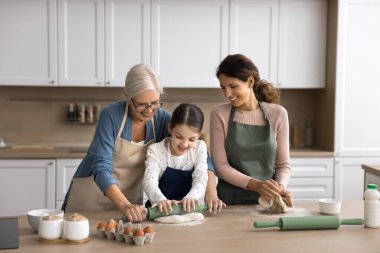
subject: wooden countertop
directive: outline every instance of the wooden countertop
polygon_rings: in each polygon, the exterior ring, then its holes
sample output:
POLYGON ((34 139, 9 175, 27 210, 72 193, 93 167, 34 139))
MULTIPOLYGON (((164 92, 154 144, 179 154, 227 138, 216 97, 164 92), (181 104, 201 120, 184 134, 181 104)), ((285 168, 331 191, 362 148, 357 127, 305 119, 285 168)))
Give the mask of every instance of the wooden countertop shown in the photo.
POLYGON ((84 158, 86 154, 88 147, 82 146, 81 147, 75 146, 62 146, 40 145, 27 145, 23 146, 13 147, 8 148, 4 148, 0 149, 0 159, 47 159, 68 158, 70 159, 75 158, 84 158))
MULTIPOLYGON (((156 236, 152 244, 147 244, 143 246, 136 246, 122 242, 111 241, 104 238, 97 237, 95 227, 101 221, 105 221, 110 218, 120 218, 119 212, 83 213, 90 220, 90 241, 81 245, 71 245, 55 243, 46 244, 38 241, 38 235, 32 231, 25 216, 19 217, 20 248, 11 250, 3 250, 2 252, 52 253, 57 252, 105 252, 109 253, 118 252, 191 253, 212 252, 222 253, 245 252, 336 252, 380 252, 380 229, 369 229, 359 225, 354 226, 342 225, 338 230, 313 230, 291 231, 281 231, 277 228, 255 229, 252 225, 254 221, 269 220, 277 220, 281 215, 263 212, 258 206, 229 206, 220 213, 214 216, 207 214, 204 220, 187 224, 175 225, 158 224, 150 221, 143 222, 143 226, 148 223, 153 225, 156 231, 156 236)), ((340 218, 363 218, 363 201, 343 203, 340 218)), ((289 213, 282 216, 298 216, 319 215, 317 202, 310 204, 299 204, 289 213)))
POLYGON ((366 172, 367 172, 380 176, 380 165, 364 165, 366 164, 362 165, 362 169, 366 172))

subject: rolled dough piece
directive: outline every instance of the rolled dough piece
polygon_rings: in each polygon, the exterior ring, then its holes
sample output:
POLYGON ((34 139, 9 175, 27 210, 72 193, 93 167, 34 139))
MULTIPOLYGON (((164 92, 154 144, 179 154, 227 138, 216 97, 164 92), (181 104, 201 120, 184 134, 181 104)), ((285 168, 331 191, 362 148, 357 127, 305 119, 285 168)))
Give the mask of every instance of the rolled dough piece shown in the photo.
POLYGON ((279 213, 284 213, 289 211, 288 207, 286 205, 282 199, 281 197, 277 197, 274 199, 269 199, 261 197, 259 197, 258 201, 261 207, 267 210, 279 213))
POLYGON ((204 215, 202 213, 194 212, 195 213, 191 213, 180 215, 173 215, 161 217, 154 220, 155 221, 159 223, 174 224, 184 223, 187 222, 196 221, 204 219, 204 215))

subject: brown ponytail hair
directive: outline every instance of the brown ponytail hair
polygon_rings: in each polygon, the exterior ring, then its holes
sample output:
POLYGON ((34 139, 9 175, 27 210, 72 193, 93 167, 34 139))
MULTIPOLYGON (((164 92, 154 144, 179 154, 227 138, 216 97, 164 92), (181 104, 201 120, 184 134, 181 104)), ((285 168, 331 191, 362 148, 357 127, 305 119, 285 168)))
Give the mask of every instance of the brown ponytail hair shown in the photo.
POLYGON ((222 61, 218 67, 216 74, 217 78, 222 74, 223 74, 229 77, 236 78, 244 82, 247 82, 248 78, 252 76, 254 79, 254 85, 253 90, 257 100, 266 102, 279 104, 281 91, 266 80, 260 79, 258 68, 256 66, 249 58, 241 54, 235 54, 233 55, 229 55, 222 61))

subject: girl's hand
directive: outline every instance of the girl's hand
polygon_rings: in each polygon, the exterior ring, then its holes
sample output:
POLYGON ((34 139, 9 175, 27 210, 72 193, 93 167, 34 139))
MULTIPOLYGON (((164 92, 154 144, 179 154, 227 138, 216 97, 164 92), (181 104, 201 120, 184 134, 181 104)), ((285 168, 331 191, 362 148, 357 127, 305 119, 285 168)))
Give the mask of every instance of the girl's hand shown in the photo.
POLYGON ((182 200, 181 201, 181 202, 183 206, 183 210, 186 212, 191 212, 191 208, 192 210, 196 210, 194 209, 199 205, 198 200, 190 198, 186 198, 182 200))
POLYGON ((124 214, 130 222, 137 222, 142 221, 146 218, 147 210, 144 206, 141 205, 127 204, 125 208, 124 209, 124 214))
POLYGON ((173 211, 172 209, 172 205, 178 205, 179 201, 175 200, 163 200, 156 203, 156 204, 151 207, 153 207, 157 206, 160 211, 160 212, 164 212, 167 216, 168 215, 173 211))
POLYGON ((257 192, 262 196, 269 199, 273 199, 279 196, 282 191, 281 187, 280 186, 275 180, 271 179, 269 180, 263 181, 259 181, 257 187, 257 192))
POLYGON ((216 214, 217 211, 221 211, 222 207, 226 207, 226 205, 223 201, 218 198, 217 193, 216 191, 210 191, 206 190, 205 197, 205 203, 208 207, 209 212, 215 214, 216 214))

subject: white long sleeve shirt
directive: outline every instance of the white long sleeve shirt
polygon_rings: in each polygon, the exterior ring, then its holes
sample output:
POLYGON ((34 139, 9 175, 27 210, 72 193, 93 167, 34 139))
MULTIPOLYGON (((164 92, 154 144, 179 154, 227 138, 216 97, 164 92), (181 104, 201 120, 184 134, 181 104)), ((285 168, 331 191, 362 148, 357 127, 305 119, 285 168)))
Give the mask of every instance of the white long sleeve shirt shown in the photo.
POLYGON ((146 169, 143 182, 144 190, 152 205, 153 205, 160 201, 167 199, 158 187, 159 182, 167 167, 180 170, 191 170, 194 168, 192 175, 192 186, 190 192, 183 198, 193 198, 203 203, 203 200, 206 188, 208 176, 207 172, 208 168, 207 161, 207 147, 204 141, 200 140, 197 140, 194 146, 183 155, 179 156, 173 156, 170 151, 170 147, 168 150, 165 146, 166 141, 168 141, 170 137, 158 143, 153 144, 148 148, 146 162, 145 160, 146 169))

